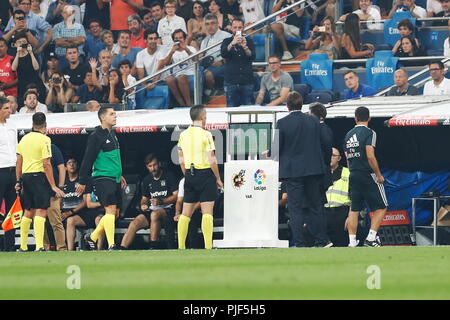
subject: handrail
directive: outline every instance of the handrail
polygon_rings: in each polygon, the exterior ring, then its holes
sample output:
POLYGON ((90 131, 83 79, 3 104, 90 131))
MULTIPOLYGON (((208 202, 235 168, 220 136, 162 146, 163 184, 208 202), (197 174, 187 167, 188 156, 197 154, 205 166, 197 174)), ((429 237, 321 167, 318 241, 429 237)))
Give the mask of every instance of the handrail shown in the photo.
MULTIPOLYGON (((399 57, 400 62, 401 61, 411 61, 430 60, 434 60, 443 59, 446 57, 444 56, 421 56, 419 57, 399 57)), ((334 64, 355 63, 362 63, 367 61, 368 59, 338 59, 333 61, 334 64)), ((296 60, 294 61, 282 61, 281 64, 284 65, 295 65, 300 63, 301 61, 296 60)), ((267 62, 254 62, 252 65, 256 67, 265 66, 269 65, 268 64, 267 62)))
MULTIPOLYGON (((151 75, 145 77, 133 84, 128 86, 124 90, 126 91, 132 89, 137 86, 151 79, 168 71, 181 64, 185 63, 194 58, 222 44, 220 42, 210 46, 207 48, 198 51, 194 54, 178 62, 164 68, 151 75)), ((299 0, 293 4, 274 13, 257 22, 254 23, 247 27, 243 30, 246 31, 252 29, 256 26, 262 24, 278 15, 304 3, 308 0, 299 0)))
MULTIPOLYGON (((416 18, 416 21, 419 22, 432 21, 449 20, 450 18, 450 17, 430 17, 426 18, 416 18)), ((388 20, 391 20, 392 18, 390 19, 385 19, 377 20, 373 19, 369 20, 363 20, 358 23, 362 24, 372 23, 374 24, 379 23, 383 23, 388 20)), ((343 21, 336 21, 335 23, 336 25, 340 25, 346 23, 343 21)), ((448 27, 446 26, 441 26, 444 27, 448 27)))
MULTIPOLYGON (((419 71, 410 77, 409 76, 408 81, 410 81, 416 78, 429 71, 429 66, 426 66, 425 68, 419 71)), ((375 94, 375 96, 379 96, 383 95, 388 92, 391 88, 395 87, 395 84, 375 94)), ((440 61, 445 65, 446 62, 450 61, 450 58, 447 57, 446 59, 445 57, 440 61)), ((419 87, 424 80, 425 80, 425 82, 429 80, 430 78, 431 77, 427 77, 426 79, 420 81, 415 85, 419 85, 419 87)))

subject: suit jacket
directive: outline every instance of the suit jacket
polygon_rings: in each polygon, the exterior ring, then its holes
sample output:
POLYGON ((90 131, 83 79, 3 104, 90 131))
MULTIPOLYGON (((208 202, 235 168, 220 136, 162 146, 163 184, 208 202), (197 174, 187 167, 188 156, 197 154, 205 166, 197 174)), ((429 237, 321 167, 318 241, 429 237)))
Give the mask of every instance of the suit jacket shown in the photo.
POLYGON ((334 138, 332 131, 327 124, 323 122, 324 123, 320 123, 321 129, 321 134, 322 148, 325 170, 324 181, 324 185, 325 191, 332 185, 332 181, 331 168, 330 168, 332 153, 332 149, 334 138))
POLYGON ((299 111, 291 112, 291 113, 277 122, 277 127, 279 131, 279 175, 280 179, 305 177, 315 175, 321 175, 325 173, 323 157, 321 131, 321 126, 317 118, 299 111))

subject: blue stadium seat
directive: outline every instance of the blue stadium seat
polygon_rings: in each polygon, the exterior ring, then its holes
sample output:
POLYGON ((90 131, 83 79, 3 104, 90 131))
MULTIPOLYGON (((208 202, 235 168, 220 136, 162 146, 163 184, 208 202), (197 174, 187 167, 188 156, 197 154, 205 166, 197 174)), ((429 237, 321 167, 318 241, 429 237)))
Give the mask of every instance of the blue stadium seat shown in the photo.
POLYGON ((138 105, 140 109, 168 109, 169 103, 169 90, 168 86, 164 85, 157 85, 152 91, 143 90, 144 94, 142 105, 138 105))
POLYGON ((253 41, 255 46, 256 56, 255 61, 260 62, 266 61, 265 52, 265 43, 267 36, 266 34, 254 34, 252 38, 253 41))
POLYGON ((315 102, 319 102, 325 104, 330 102, 334 100, 334 94, 332 91, 328 90, 323 90, 319 91, 313 91, 307 95, 305 99, 305 103, 308 104, 315 102))
POLYGON ((311 89, 309 85, 305 84, 294 84, 294 91, 296 91, 301 94, 304 100, 305 98, 311 91, 311 89))

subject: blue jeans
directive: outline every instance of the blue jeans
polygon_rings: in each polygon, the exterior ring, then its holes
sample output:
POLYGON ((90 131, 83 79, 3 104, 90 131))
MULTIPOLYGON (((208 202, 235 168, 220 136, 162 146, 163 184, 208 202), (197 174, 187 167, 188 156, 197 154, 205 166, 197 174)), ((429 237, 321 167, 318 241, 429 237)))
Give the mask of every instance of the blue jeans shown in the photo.
POLYGON ((253 104, 253 94, 254 86, 253 84, 247 85, 238 85, 230 84, 225 82, 224 86, 227 104, 227 107, 237 107, 241 105, 249 105, 253 104))

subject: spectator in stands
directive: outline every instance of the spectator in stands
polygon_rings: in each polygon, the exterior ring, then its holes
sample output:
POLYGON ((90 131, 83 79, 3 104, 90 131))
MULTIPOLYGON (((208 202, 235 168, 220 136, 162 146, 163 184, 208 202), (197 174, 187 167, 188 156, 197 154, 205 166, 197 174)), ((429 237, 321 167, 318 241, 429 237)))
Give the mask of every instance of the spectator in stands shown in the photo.
POLYGON ((82 85, 85 77, 85 73, 90 69, 85 64, 80 61, 80 54, 77 47, 71 47, 66 49, 66 58, 70 64, 62 70, 65 78, 68 79, 69 83, 75 91, 78 87, 82 85))
POLYGON ((181 17, 185 20, 186 24, 193 16, 193 2, 190 0, 177 0, 177 4, 176 15, 181 17))
POLYGON ((150 248, 159 248, 157 242, 159 238, 161 227, 163 224, 166 233, 167 245, 168 249, 175 249, 174 205, 177 199, 178 188, 178 184, 177 180, 172 172, 161 168, 161 165, 157 157, 153 154, 148 154, 145 159, 145 165, 149 173, 142 181, 142 197, 140 203, 140 207, 142 214, 138 215, 130 224, 122 240, 121 246, 125 248, 129 247, 133 241, 137 231, 144 228, 150 227, 150 248))
POLYGON ((154 2, 151 6, 151 13, 152 17, 153 25, 151 28, 151 30, 156 32, 158 31, 159 21, 163 18, 164 14, 163 6, 158 2, 154 2))
MULTIPOLYGON (((450 18, 450 0, 440 0, 441 5, 443 10, 433 16, 437 17, 450 18)), ((433 21, 433 26, 447 26, 449 20, 447 19, 441 19, 443 20, 433 21)))
MULTIPOLYGON (((383 28, 383 24, 374 22, 374 20, 381 20, 381 15, 378 7, 373 5, 371 0, 359 0, 359 9, 352 12, 358 15, 360 21, 366 21, 366 25, 368 29, 375 30, 379 30, 383 28)), ((342 15, 339 20, 341 21, 345 21, 347 15, 342 15)))
POLYGON ((7 54, 8 46, 7 42, 4 38, 0 38, 0 90, 4 92, 6 96, 11 95, 17 97, 18 93, 18 89, 17 87, 18 83, 18 79, 17 72, 12 70, 12 63, 15 58, 7 54))
MULTIPOLYGON (((415 28, 411 21, 408 19, 402 19, 398 24, 398 28, 401 38, 408 36, 413 37, 414 32, 415 28)), ((397 41, 392 50, 393 51, 395 55, 400 54, 402 53, 403 49, 401 45, 401 39, 397 41)), ((416 45, 416 47, 420 47, 419 39, 415 38, 414 38, 416 45)))
POLYGON ((320 26, 315 26, 311 35, 306 42, 305 47, 306 50, 314 50, 313 53, 326 53, 330 59, 337 59, 341 50, 340 45, 341 40, 339 35, 336 34, 335 26, 333 18, 328 16, 322 20, 321 25, 322 28, 325 27, 325 31, 320 31, 320 26))
POLYGON ((343 30, 343 34, 341 38, 341 59, 354 59, 359 58, 372 57, 374 50, 374 46, 370 44, 365 44, 366 49, 363 48, 361 41, 359 23, 359 18, 357 14, 351 13, 346 16, 344 25, 343 30))
POLYGON ((31 91, 36 93, 38 98, 37 108, 47 108, 47 106, 43 103, 40 102, 41 100, 45 102, 45 96, 41 99, 40 95, 39 88, 35 83, 31 83, 27 85, 26 88, 25 92, 27 92, 31 91))
POLYGON ((102 41, 106 49, 111 53, 113 59, 119 52, 120 48, 118 44, 113 42, 115 41, 114 40, 112 32, 109 30, 103 30, 102 34, 101 35, 102 41))
POLYGON ((388 19, 392 18, 394 12, 398 12, 409 11, 411 12, 413 18, 417 18, 421 19, 427 17, 427 11, 423 8, 419 6, 415 5, 415 0, 396 0, 396 2, 389 14, 388 19))
POLYGON ((112 58, 111 54, 107 49, 103 49, 99 54, 99 62, 100 66, 97 69, 97 70, 99 74, 99 81, 102 86, 108 84, 109 80, 109 72, 112 68, 112 58))
MULTIPOLYGON (((137 54, 136 61, 136 67, 138 79, 142 79, 146 76, 154 74, 158 69, 158 65, 160 60, 164 59, 164 50, 158 47, 158 43, 159 37, 157 32, 147 29, 144 34, 145 40, 146 40, 147 48, 141 51, 137 54)), ((161 76, 157 76, 146 83, 147 90, 152 90, 156 85, 160 77, 161 76)))
POLYGON ((3 34, 3 38, 8 42, 8 46, 10 47, 9 51, 11 55, 16 55, 15 44, 16 40, 24 36, 27 38, 28 43, 30 43, 33 48, 38 48, 38 40, 36 36, 36 32, 28 28, 26 19, 26 15, 23 10, 17 9, 19 10, 14 11, 13 17, 14 25, 9 31, 3 34))
MULTIPOLYGON (((208 97, 212 95, 212 91, 215 86, 215 78, 223 75, 225 70, 224 61, 220 53, 220 49, 216 47, 215 49, 212 49, 206 52, 206 56, 210 56, 214 58, 211 63, 205 66, 204 77, 205 75, 205 95, 208 97)), ((210 13, 205 16, 205 25, 207 36, 203 40, 200 48, 201 50, 205 49, 214 44, 220 43, 225 39, 231 37, 231 34, 225 31, 219 29, 219 25, 217 17, 214 14, 210 13)), ((203 62, 205 59, 201 61, 203 62)), ((208 59, 212 58, 205 58, 208 59)))
MULTIPOLYGON (((231 21, 235 18, 240 18, 242 17, 242 13, 240 10, 239 0, 226 0, 221 2, 221 12, 225 15, 226 15, 229 21, 231 21)), ((272 9, 271 7, 270 10, 272 9)))
POLYGON ((110 4, 111 3, 97 0, 96 1, 78 0, 80 7, 84 2, 85 6, 83 22, 84 27, 87 29, 89 28, 89 22, 93 19, 98 19, 101 24, 101 28, 106 29, 110 29, 110 14, 109 10, 110 8, 110 4))
POLYGON ((103 101, 110 103, 122 103, 122 102, 124 98, 124 94, 125 92, 121 74, 119 70, 115 69, 114 69, 110 71, 109 78, 109 84, 107 87, 103 87, 104 96, 103 97, 103 101))
POLYGON ((144 9, 143 4, 143 0, 124 0, 122 1, 112 1, 110 5, 111 30, 114 34, 114 38, 117 39, 119 35, 120 31, 128 30, 127 18, 131 15, 136 14, 140 11, 144 9))
POLYGON ((336 12, 335 8, 336 8, 335 0, 328 0, 318 7, 318 8, 313 14, 311 18, 311 23, 315 24, 317 20, 317 18, 325 9, 325 17, 331 17, 333 24, 336 19, 336 12))
POLYGON ((218 19, 219 27, 220 29, 225 31, 232 32, 231 23, 233 19, 233 17, 232 16, 230 20, 230 15, 224 14, 223 13, 221 9, 221 3, 217 0, 211 0, 209 3, 209 11, 210 13, 215 15, 218 19))
POLYGON ((54 113, 60 112, 64 112, 64 108, 65 104, 70 102, 72 98, 73 94, 73 89, 69 87, 67 81, 60 72, 56 71, 52 75, 49 81, 50 88, 49 88, 45 102, 49 110, 54 113))
POLYGON ((149 9, 145 9, 139 13, 143 23, 143 26, 144 30, 149 29, 153 29, 154 27, 154 23, 151 11, 149 9))
POLYGON ((193 5, 193 11, 192 17, 187 23, 188 36, 187 37, 187 45, 193 46, 197 50, 199 50, 201 43, 206 35, 204 16, 204 9, 202 3, 199 1, 195 1, 193 5))
POLYGON ((266 92, 269 94, 270 102, 265 105, 269 106, 275 106, 284 105, 288 96, 289 92, 293 90, 293 80, 291 76, 286 72, 281 70, 281 61, 279 57, 275 55, 271 55, 268 59, 270 73, 266 74, 262 77, 260 88, 258 95, 256 99, 255 104, 259 105, 263 104, 266 92))
POLYGON ((441 2, 443 0, 427 0, 426 5, 426 9, 429 17, 433 17, 434 16, 442 11, 442 7, 441 2))
POLYGON ((89 22, 88 27, 89 32, 87 35, 85 44, 84 49, 87 59, 93 58, 98 59, 99 52, 105 48, 105 46, 102 40, 101 33, 102 35, 102 29, 100 20, 96 19, 93 19, 89 22))
POLYGON ((444 64, 440 61, 439 61, 429 63, 429 72, 432 79, 425 84, 423 91, 423 95, 450 95, 450 79, 445 78, 445 69, 444 64))
MULTIPOLYGON (((121 74, 121 80, 125 88, 129 86, 136 84, 136 80, 131 74, 132 65, 130 61, 126 60, 122 60, 119 64, 119 70, 121 74)), ((136 108, 136 104, 135 95, 136 89, 131 89, 127 91, 128 98, 127 99, 127 104, 128 110, 133 110, 136 108)))
POLYGON ((260 1, 256 0, 241 0, 240 6, 242 11, 245 24, 247 26, 259 21, 265 18, 265 16, 263 8, 260 1))
POLYGON ((44 106, 46 108, 42 108, 38 106, 38 95, 33 91, 27 91, 24 96, 24 106, 20 109, 19 114, 32 113, 41 112, 46 113, 48 112, 47 108, 44 106))
POLYGON ((31 83, 38 85, 39 91, 39 95, 43 101, 46 95, 46 91, 45 87, 40 78, 38 73, 39 69, 39 64, 35 56, 31 44, 30 46, 27 39, 24 35, 16 40, 17 53, 15 57, 11 67, 12 71, 17 72, 18 78, 18 89, 19 105, 22 105, 23 101, 22 99, 26 91, 26 87, 31 83))
POLYGON ((100 84, 97 77, 97 61, 91 57, 90 64, 91 69, 87 71, 84 75, 84 84, 79 87, 75 92, 74 96, 72 98, 72 103, 86 103, 91 100, 101 101, 105 101, 103 98, 103 88, 100 84))
POLYGON ((31 12, 32 12, 37 15, 40 16, 45 19, 46 17, 46 12, 43 12, 41 9, 41 0, 32 0, 31 3, 31 12))
MULTIPOLYGON (((444 40, 443 48, 444 56, 446 57, 450 57, 450 37, 449 37, 444 40)), ((448 21, 448 27, 450 31, 450 18, 448 21)))
POLYGON ((11 5, 12 1, 4 1, 0 2, 0 30, 4 30, 14 10, 13 6, 11 5))
POLYGON ((141 48, 145 48, 146 46, 144 38, 144 29, 142 26, 142 21, 139 15, 135 14, 133 14, 127 18, 128 25, 128 29, 130 32, 130 45, 133 49, 134 47, 141 48))
MULTIPOLYGON (((187 67, 190 63, 185 63, 173 68, 173 75, 168 76, 165 80, 176 100, 179 106, 187 107, 191 107, 190 90, 190 81, 193 81, 194 70, 193 67, 187 67)), ((178 44, 174 43, 171 49, 166 57, 159 62, 159 69, 161 69, 168 65, 176 63, 181 61, 198 51, 195 48, 187 45, 186 42, 187 35, 183 30, 179 29, 174 31, 172 36, 174 42, 178 42, 178 44)), ((197 58, 193 58, 193 60, 197 60, 197 58)))
MULTIPOLYGON (((77 227, 84 227, 95 228, 104 213, 99 202, 92 202, 92 188, 90 182, 83 195, 76 193, 76 186, 79 182, 78 167, 76 159, 71 157, 66 163, 67 173, 66 183, 63 189, 66 195, 63 199, 61 208, 63 221, 67 218, 66 231, 67 249, 71 251, 75 250, 74 244, 77 227)), ((97 248, 101 248, 100 243, 97 248)))
POLYGON ((71 5, 73 8, 74 22, 81 25, 81 12, 79 6, 75 0, 57 0, 49 5, 47 16, 45 20, 53 26, 54 26, 64 20, 64 14, 63 16, 64 9, 67 5, 71 5))
POLYGON ((101 106, 98 102, 94 100, 91 100, 86 103, 86 110, 90 112, 98 112, 100 110, 101 106))
POLYGON ((47 68, 41 73, 41 79, 48 90, 50 86, 49 83, 52 74, 60 70, 59 66, 59 62, 58 58, 54 52, 49 52, 51 53, 47 54, 45 60, 47 68))
MULTIPOLYGON (((53 35, 53 39, 55 42, 55 52, 59 59, 64 58, 66 54, 67 48, 78 47, 78 51, 80 55, 84 57, 83 47, 86 40, 86 34, 83 26, 79 23, 74 22, 74 6, 65 6, 63 10, 62 14, 64 21, 59 23, 54 26, 53 35)), ((61 60, 62 68, 67 65, 67 61, 65 60, 61 60)))
MULTIPOLYGON (((135 48, 131 47, 130 43, 131 39, 131 33, 127 30, 125 31, 120 31, 119 34, 118 42, 120 49, 118 55, 113 58, 112 67, 114 68, 118 68, 118 64, 123 60, 128 60, 134 65, 136 58, 137 53, 141 51, 143 49, 139 48, 135 48)), ((135 74, 135 71, 133 67, 133 71, 132 74, 135 74)))
POLYGON ((344 98, 347 99, 359 98, 361 97, 372 96, 376 94, 376 90, 369 86, 362 84, 359 83, 359 78, 355 72, 353 71, 346 71, 348 72, 344 73, 344 77, 345 85, 347 86, 348 90, 346 93, 344 98))
MULTIPOLYGON (((287 46, 286 37, 301 38, 301 28, 303 24, 301 17, 303 16, 304 12, 304 4, 303 4, 282 14, 283 17, 279 16, 277 18, 281 22, 278 22, 271 24, 272 31, 274 32, 276 37, 280 40, 283 52, 282 60, 289 60, 294 58, 287 46), (287 18, 285 17, 287 13, 287 18)), ((277 0, 271 12, 274 13, 282 9, 291 5, 296 1, 293 0, 277 0)))
MULTIPOLYGON (((410 36, 406 36, 402 38, 401 39, 401 46, 402 50, 398 50, 398 51, 395 55, 395 56, 400 57, 417 57, 426 55, 426 54, 422 48, 417 46, 416 42, 414 37, 410 36)), ((400 63, 404 66, 421 66, 425 63, 424 62, 419 60, 414 60, 416 61, 401 61, 400 63)))
MULTIPOLYGON (((19 0, 19 9, 25 13, 26 18, 26 22, 27 28, 35 32, 37 36, 38 42, 38 48, 35 50, 35 54, 40 54, 44 49, 52 40, 52 29, 49 23, 48 23, 41 17, 31 12, 30 13, 31 5, 31 0, 19 0)), ((16 24, 12 16, 11 17, 4 31, 4 32, 8 33, 16 24)))
POLYGON ((160 37, 163 45, 169 45, 173 43, 172 35, 175 30, 180 29, 187 33, 186 23, 184 19, 176 15, 175 15, 177 3, 175 0, 166 0, 164 4, 164 8, 167 15, 159 21, 157 30, 160 37))
POLYGON ((414 85, 410 85, 408 82, 408 75, 405 69, 399 69, 394 72, 394 80, 395 86, 390 89, 386 94, 386 96, 402 96, 417 95, 419 94, 418 90, 414 85))
POLYGON ((15 113, 19 110, 18 109, 17 97, 15 96, 9 95, 11 96, 7 96, 7 98, 9 102, 10 106, 11 114, 17 114, 15 113))
POLYGON ((242 105, 248 105, 252 103, 253 97, 254 82, 253 75, 252 62, 255 58, 255 49, 254 44, 251 38, 242 36, 242 32, 244 27, 244 22, 240 19, 236 19, 232 21, 233 37, 228 38, 223 40, 221 47, 221 54, 225 61, 224 86, 226 97, 228 107, 236 107, 242 105))

